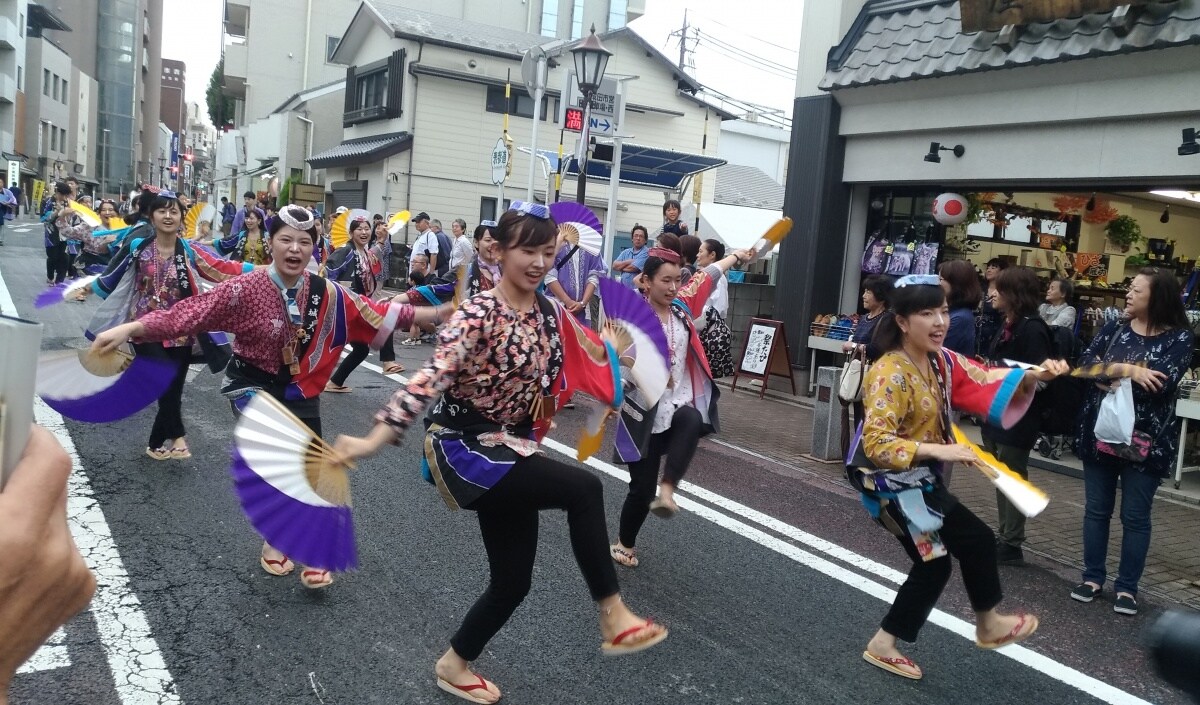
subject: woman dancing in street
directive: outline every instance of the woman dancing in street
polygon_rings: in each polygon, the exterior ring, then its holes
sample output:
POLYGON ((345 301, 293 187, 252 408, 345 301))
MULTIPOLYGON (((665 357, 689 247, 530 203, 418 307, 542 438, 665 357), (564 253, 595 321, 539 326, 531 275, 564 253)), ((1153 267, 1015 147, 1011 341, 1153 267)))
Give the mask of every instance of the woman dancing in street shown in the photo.
POLYGON ((555 258, 558 229, 545 206, 516 202, 493 230, 505 276, 496 288, 466 300, 442 331, 433 357, 376 417, 377 423, 365 438, 340 437, 335 447, 350 459, 376 454, 386 443, 396 443, 425 407, 442 395, 426 416, 425 465, 447 505, 476 512, 491 571, 490 584, 465 617, 435 669, 439 688, 475 703, 493 703, 501 698, 497 685, 470 671, 470 665, 523 601, 530 588, 541 509, 565 509, 575 558, 598 608, 603 652, 612 655, 636 652, 658 643, 668 636, 666 628, 635 616, 621 601, 615 570, 608 557, 602 486, 595 474, 539 454, 538 447, 560 400, 579 390, 611 405, 620 405, 620 381, 611 368, 613 353, 560 306, 537 291, 555 258))
MULTIPOLYGON (((390 256, 390 249, 387 245, 388 235, 385 223, 379 223, 374 235, 370 234, 370 222, 364 216, 351 222, 349 226, 349 242, 332 255, 325 276, 336 281, 349 281, 351 291, 369 299, 379 290, 386 277, 385 259, 390 256)), ((352 389, 344 385, 351 372, 365 360, 369 352, 369 346, 363 343, 350 345, 350 351, 326 385, 324 391, 347 394, 352 389)), ((383 364, 384 374, 398 374, 404 371, 403 366, 395 362, 395 351, 392 337, 388 336, 379 349, 380 360, 383 364)))
MULTIPOLYGON (((173 316, 177 304, 199 293, 197 276, 216 282, 242 274, 251 267, 211 256, 202 250, 193 248, 178 236, 182 213, 179 201, 171 191, 162 191, 152 197, 144 192, 140 198, 147 199, 146 208, 150 215, 150 230, 138 228, 138 235, 126 238, 106 270, 93 281, 93 290, 105 299, 123 286, 119 305, 128 305, 128 309, 114 312, 121 322, 140 319, 153 312, 161 312, 160 316, 173 316)), ((150 338, 140 335, 126 336, 121 342, 133 337, 136 354, 169 359, 176 367, 176 374, 171 384, 158 402, 158 409, 145 453, 155 460, 186 459, 191 457, 182 415, 182 392, 196 337, 192 332, 176 335, 150 338)), ((219 354, 217 344, 205 336, 199 341, 206 355, 214 360, 219 354)), ((110 317, 102 319, 107 323, 113 322, 110 317)), ((107 316, 102 306, 100 316, 107 316)))
POLYGON ((271 258, 270 253, 263 230, 265 216, 262 210, 256 208, 245 211, 244 227, 241 231, 227 238, 219 240, 215 243, 215 248, 218 253, 233 260, 255 265, 261 265, 270 264, 271 258))
POLYGON ((971 463, 979 461, 972 449, 952 442, 950 407, 983 416, 989 424, 1010 428, 1030 405, 1038 379, 1047 380, 1068 370, 1064 362, 1046 359, 1043 373, 987 368, 942 347, 950 316, 938 275, 906 275, 898 280, 888 300, 894 315, 880 319, 873 341, 885 352, 866 370, 866 417, 853 444, 847 470, 850 481, 864 494, 864 502, 876 520, 895 534, 914 563, 891 608, 863 653, 865 661, 904 678, 920 679, 924 672, 897 649, 897 639, 914 642, 951 575, 951 556, 957 558, 970 603, 976 614, 976 645, 990 650, 1028 638, 1039 626, 1035 615, 1003 615, 996 611, 1002 595, 993 532, 947 490, 940 474, 942 463, 971 463))
MULTIPOLYGON (((674 250, 655 247, 650 249, 639 283, 660 321, 670 349, 670 376, 667 391, 654 407, 647 408, 633 391, 622 408, 615 447, 617 461, 628 465, 630 475, 629 490, 620 515, 618 541, 609 548, 613 560, 628 568, 639 565, 635 549, 637 536, 649 512, 664 518, 673 517, 679 509, 672 495, 688 469, 700 438, 718 429, 717 412, 718 389, 713 383, 710 369, 693 320, 696 312, 700 312, 716 284, 732 266, 742 264, 754 256, 752 251, 739 250, 696 272, 687 287, 680 291, 680 254, 674 250), (661 482, 658 474, 664 457, 666 461, 661 482), (656 485, 660 496, 654 498, 656 485)), ((675 237, 667 233, 659 237, 675 237)))
MULTIPOLYGON (((286 206, 279 212, 269 237, 273 264, 227 281, 207 292, 182 300, 168 311, 156 311, 97 335, 92 348, 100 353, 112 350, 131 338, 149 341, 181 339, 208 331, 224 331, 234 335, 233 356, 227 367, 221 394, 229 398, 236 415, 260 391, 277 398, 318 436, 322 433, 319 396, 333 370, 344 344, 380 344, 398 326, 408 326, 414 318, 434 321, 450 307, 416 310, 406 304, 371 301, 304 269, 312 257, 315 233, 312 214, 300 206, 286 206)), ((296 567, 287 556, 264 542, 259 563, 270 575, 289 575, 296 567)), ((306 588, 323 588, 332 583, 332 575, 323 569, 303 568, 300 578, 306 588)))

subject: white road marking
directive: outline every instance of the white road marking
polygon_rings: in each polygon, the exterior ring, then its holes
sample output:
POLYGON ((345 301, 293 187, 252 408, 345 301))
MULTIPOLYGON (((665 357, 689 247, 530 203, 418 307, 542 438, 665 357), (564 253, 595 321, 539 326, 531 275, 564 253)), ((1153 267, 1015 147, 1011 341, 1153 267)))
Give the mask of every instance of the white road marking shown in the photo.
POLYGON ((71 663, 68 649, 66 645, 66 635, 64 629, 60 628, 50 636, 42 647, 25 663, 18 669, 17 674, 25 674, 68 667, 71 663))
MULTIPOLYGON (((174 690, 174 684, 138 599, 131 587, 128 575, 99 504, 95 498, 71 437, 62 418, 39 398, 34 398, 35 421, 52 432, 72 459, 73 471, 68 482, 67 518, 74 540, 97 581, 97 589, 89 609, 95 621, 100 641, 111 671, 121 705, 177 705, 181 702, 174 690)), ((29 670, 70 666, 67 647, 52 641, 25 664, 29 670)), ((16 309, 0 273, 0 310, 15 315, 16 309)))
MULTIPOLYGON (((688 482, 683 482, 677 490, 676 497, 679 506, 723 528, 876 598, 889 605, 895 600, 895 590, 750 525, 753 522, 817 551, 895 584, 902 583, 907 575, 889 567, 746 506, 688 482), (689 493, 721 508, 746 521, 724 514, 688 497, 689 493)), ((1147 701, 1020 645, 1010 645, 995 652, 1111 705, 1151 705, 1147 701)), ((975 625, 935 608, 928 622, 975 643, 975 625)), ((629 476, 626 471, 592 457, 584 464, 623 482, 628 482, 629 476)), ((576 449, 549 438, 542 441, 543 446, 570 459, 576 459, 576 449)), ((380 366, 365 362, 360 366, 382 374, 380 366)), ((402 375, 386 375, 402 385, 409 381, 402 375)))

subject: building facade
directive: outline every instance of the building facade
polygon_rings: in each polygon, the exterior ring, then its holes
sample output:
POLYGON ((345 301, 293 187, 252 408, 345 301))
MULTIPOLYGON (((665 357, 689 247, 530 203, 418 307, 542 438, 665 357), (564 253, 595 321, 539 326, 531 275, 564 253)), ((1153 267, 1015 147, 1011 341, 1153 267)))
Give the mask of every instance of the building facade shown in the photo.
POLYGON ((28 9, 28 0, 0 0, 0 150, 5 154, 5 165, 7 173, 7 162, 14 161, 22 162, 27 153, 20 126, 24 124, 26 32, 28 9))
MULTIPOLYGON (((511 171, 502 190, 491 182, 491 154, 505 124, 505 76, 519 76, 522 52, 547 41, 541 35, 500 29, 495 26, 375 3, 364 3, 344 36, 334 58, 348 64, 342 120, 345 127, 343 143, 308 160, 314 168, 324 169, 331 205, 366 208, 374 212, 426 211, 446 224, 460 216, 472 227, 482 219, 495 219, 508 200, 525 199, 530 179, 533 101, 519 82, 512 85, 507 132, 514 146, 511 171)), ((637 76, 626 82, 624 133, 635 135, 639 154, 665 156, 663 162, 696 159, 713 167, 724 163, 716 155, 720 120, 733 117, 695 99, 698 85, 627 27, 604 35, 603 42, 612 53, 606 77, 637 76), (704 157, 706 114, 710 118, 707 139, 709 157, 704 157)), ((639 173, 633 145, 625 145, 625 166, 612 220, 618 244, 636 222, 659 227, 665 197, 691 199, 691 173, 670 174, 649 166, 639 173)), ((539 125, 538 151, 556 155, 559 143, 558 106, 569 79, 567 45, 557 42, 539 125)), ((595 178, 594 166, 611 160, 611 142, 600 136, 589 169, 588 205, 605 220, 611 181, 595 178)), ((539 161, 532 162, 535 200, 555 201, 554 186, 539 161)), ((561 185, 568 201, 575 192, 576 179, 570 177, 561 185)), ((703 198, 712 200, 713 179, 703 181, 703 198)), ((567 153, 574 151, 574 133, 568 133, 567 153)))
POLYGON ((795 232, 782 244, 777 307, 783 314, 798 363, 809 354, 799 337, 816 314, 853 313, 862 274, 879 264, 863 255, 869 244, 932 246, 939 256, 982 260, 993 257, 1075 277, 1080 311, 1116 306, 1122 281, 1136 272, 1137 262, 1160 261, 1155 242, 1188 256, 1200 256, 1200 235, 1184 235, 1175 225, 1200 221, 1196 198, 1200 146, 1189 147, 1185 130, 1200 127, 1195 96, 1200 92, 1200 2, 1093 3, 1102 12, 1030 16, 1031 4, 1007 6, 988 26, 974 26, 969 18, 998 8, 985 0, 832 0, 805 4, 785 212, 796 220, 795 232), (1124 214, 1140 222, 1150 250, 1122 252, 1106 240, 1105 221, 1124 214), (947 228, 929 213, 933 199, 944 191, 969 196, 973 220, 947 228))

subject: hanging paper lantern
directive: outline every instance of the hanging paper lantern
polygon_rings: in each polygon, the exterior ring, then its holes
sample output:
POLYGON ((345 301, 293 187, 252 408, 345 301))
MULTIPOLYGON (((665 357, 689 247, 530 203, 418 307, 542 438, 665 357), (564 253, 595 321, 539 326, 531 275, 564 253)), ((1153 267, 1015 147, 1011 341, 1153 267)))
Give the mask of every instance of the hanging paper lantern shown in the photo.
POLYGON ((944 225, 956 225, 961 223, 966 219, 968 210, 968 202, 964 196, 953 193, 943 193, 936 197, 932 206, 932 215, 937 222, 944 225))

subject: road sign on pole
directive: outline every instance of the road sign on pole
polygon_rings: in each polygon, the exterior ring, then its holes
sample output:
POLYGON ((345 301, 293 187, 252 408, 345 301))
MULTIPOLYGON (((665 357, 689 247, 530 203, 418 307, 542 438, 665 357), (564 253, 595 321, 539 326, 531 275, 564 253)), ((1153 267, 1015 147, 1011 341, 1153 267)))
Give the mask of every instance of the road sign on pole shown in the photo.
MULTIPOLYGON (((620 78, 606 77, 601 82, 599 89, 593 94, 590 108, 589 131, 592 135, 615 136, 619 130, 620 118, 623 113, 622 99, 617 91, 620 78)), ((559 124, 567 125, 567 110, 573 108, 584 109, 582 94, 579 90, 573 71, 567 71, 567 83, 564 88, 565 100, 560 101, 559 124)))
POLYGON ((509 150, 502 136, 497 141, 491 155, 491 167, 492 183, 495 185, 502 185, 507 175, 509 160, 509 150))

